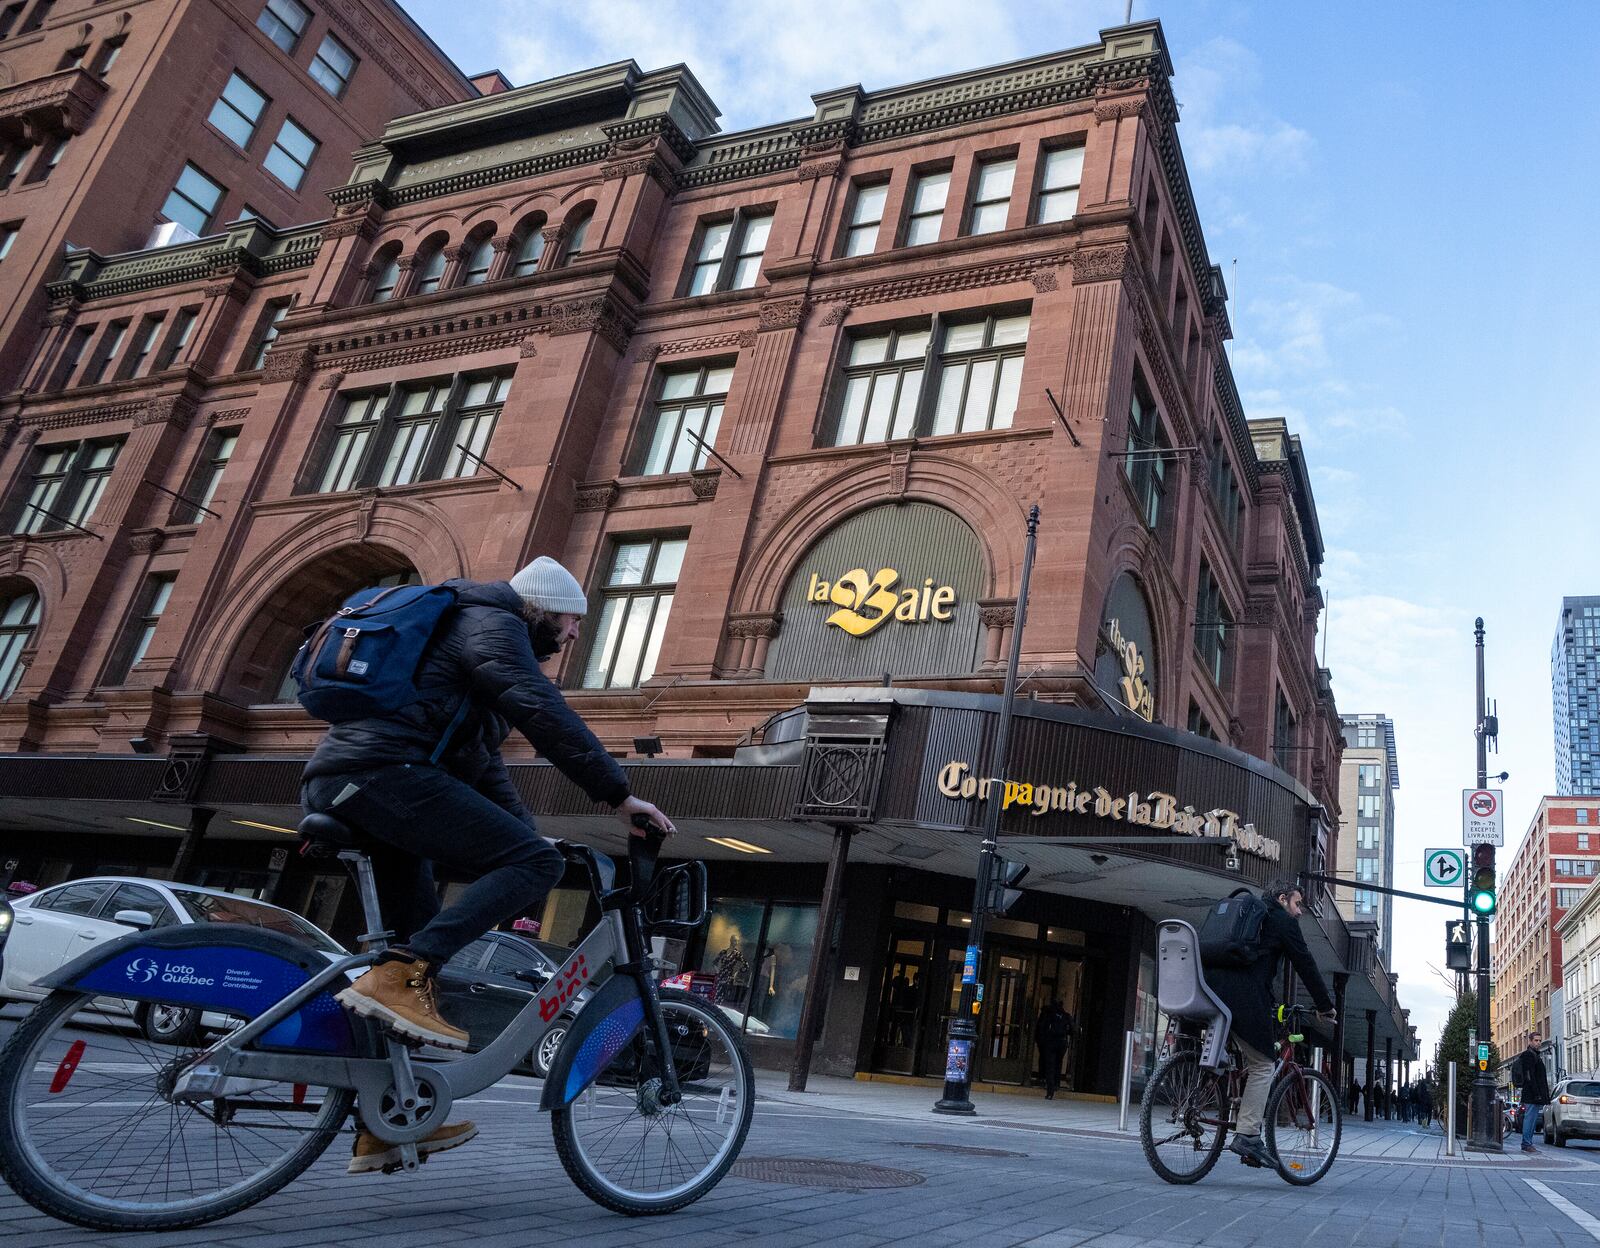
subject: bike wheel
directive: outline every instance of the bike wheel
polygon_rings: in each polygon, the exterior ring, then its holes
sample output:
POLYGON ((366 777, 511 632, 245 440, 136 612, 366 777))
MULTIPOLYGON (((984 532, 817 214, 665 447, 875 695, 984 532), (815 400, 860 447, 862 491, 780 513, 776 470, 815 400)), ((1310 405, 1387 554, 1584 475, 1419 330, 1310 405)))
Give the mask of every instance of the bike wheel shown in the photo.
POLYGON ((676 1105, 660 1104, 661 1080, 643 1030, 574 1102, 553 1111, 552 1126, 558 1155, 570 1178, 591 1199, 613 1211, 637 1216, 674 1212, 702 1196, 720 1180, 736 1158, 748 1132, 754 1110, 754 1074, 737 1032, 720 1008, 684 992, 665 988, 659 994, 683 1099, 676 1105))
POLYGON ((1309 1186, 1325 1176, 1336 1158, 1342 1133, 1342 1114, 1337 1096, 1330 1081, 1318 1072, 1302 1069, 1297 1077, 1292 1073, 1278 1081, 1270 1094, 1265 1112, 1265 1144, 1276 1159, 1279 1175, 1292 1185, 1309 1186))
POLYGON ((1201 1067, 1196 1054, 1182 1051, 1166 1059, 1155 1072, 1145 1090, 1140 1113, 1140 1135, 1143 1151, 1152 1169, 1165 1181, 1175 1184, 1193 1184, 1210 1172, 1221 1154, 1226 1132, 1227 1107, 1224 1103, 1222 1083, 1215 1072, 1201 1067))
POLYGON ((157 1046, 94 1006, 90 995, 57 990, 20 1023, 0 1055, 0 1173, 17 1193, 46 1214, 83 1226, 105 1230, 161 1230, 196 1226, 241 1210, 276 1192, 313 1163, 332 1141, 351 1109, 355 1092, 256 1079, 239 1080, 219 1098, 191 1105, 169 1099, 172 1078, 199 1049, 157 1046))

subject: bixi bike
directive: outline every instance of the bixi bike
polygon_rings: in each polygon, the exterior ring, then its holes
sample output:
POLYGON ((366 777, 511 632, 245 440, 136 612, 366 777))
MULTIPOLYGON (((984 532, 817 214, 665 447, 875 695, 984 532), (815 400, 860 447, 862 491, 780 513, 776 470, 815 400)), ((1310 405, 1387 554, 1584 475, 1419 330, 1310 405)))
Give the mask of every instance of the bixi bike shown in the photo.
POLYGON ((386 947, 372 873, 358 834, 328 815, 311 815, 300 826, 308 852, 341 858, 356 877, 367 927, 362 953, 332 961, 281 934, 256 928, 183 925, 130 934, 88 953, 41 981, 53 991, 18 1027, 0 1054, 0 1175, 33 1206, 64 1221, 104 1230, 164 1230, 199 1225, 245 1209, 285 1187, 328 1149, 350 1118, 398 1152, 407 1171, 421 1164, 416 1144, 445 1123, 455 1102, 494 1085, 529 1055, 565 1012, 572 1019, 543 1086, 538 1109, 550 1112, 556 1152, 573 1183, 601 1206, 630 1215, 671 1213, 704 1195, 726 1174, 747 1137, 754 1106, 753 1073, 736 1028, 716 1005, 687 993, 658 987, 648 944, 650 935, 688 932, 707 916, 705 866, 693 861, 656 871, 660 836, 629 837, 631 879, 619 888, 613 861, 589 847, 562 843, 563 856, 587 873, 601 921, 496 1039, 473 1055, 436 1059, 344 1011, 333 996, 386 947), (95 1003, 106 997, 223 1012, 240 1024, 208 1046, 159 1047, 110 1024, 95 1003), (570 1005, 584 986, 594 994, 573 1017, 570 1005))

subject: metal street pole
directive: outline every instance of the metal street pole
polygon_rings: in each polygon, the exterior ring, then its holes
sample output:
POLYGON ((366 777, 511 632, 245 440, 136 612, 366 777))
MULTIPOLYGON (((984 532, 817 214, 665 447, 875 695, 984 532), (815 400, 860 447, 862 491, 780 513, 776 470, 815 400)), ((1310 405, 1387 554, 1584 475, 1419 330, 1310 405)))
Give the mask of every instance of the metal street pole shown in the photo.
MULTIPOLYGON (((1495 1080, 1486 1069, 1476 1068, 1473 1073, 1471 1131, 1467 1147, 1476 1151, 1503 1152, 1503 1146, 1497 1138, 1492 1117, 1495 1080)), ((1482 616, 1475 620, 1476 692, 1476 786, 1480 789, 1487 788, 1487 749, 1484 644, 1485 631, 1482 616)), ((1477 967, 1476 1032, 1481 1041, 1489 1041, 1491 1036, 1490 1005, 1490 918, 1481 914, 1477 920, 1477 967)), ((1476 1067, 1476 1053, 1471 1057, 1476 1067)))
POLYGON ((1026 543, 1000 710, 998 714, 990 769, 992 780, 984 811, 984 822, 958 1012, 950 1023, 943 1097, 932 1107, 936 1113, 973 1115, 975 1109, 970 1098, 972 1063, 977 1037, 977 978, 981 971, 983 940, 994 881, 1011 724, 1040 511, 1035 503, 1028 514, 1026 543))

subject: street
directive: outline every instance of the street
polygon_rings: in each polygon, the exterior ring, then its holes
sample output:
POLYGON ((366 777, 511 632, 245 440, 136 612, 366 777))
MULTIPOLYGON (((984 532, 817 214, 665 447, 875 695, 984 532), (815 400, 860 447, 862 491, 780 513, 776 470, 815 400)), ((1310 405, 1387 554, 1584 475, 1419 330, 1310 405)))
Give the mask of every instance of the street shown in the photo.
MULTIPOLYGON (((1600 1240, 1600 1146, 1585 1143, 1524 1158, 1443 1163, 1424 1156, 1438 1136, 1404 1124, 1346 1124, 1347 1146, 1329 1177, 1311 1189, 1290 1188, 1274 1175, 1243 1168, 1229 1155, 1195 1188, 1168 1187, 1149 1172, 1134 1134, 1117 1135, 1114 1106, 980 1093, 976 1121, 933 1116, 930 1089, 824 1079, 817 1094, 788 1094, 780 1077, 764 1071, 755 1122, 736 1171, 697 1205, 663 1219, 628 1220, 593 1206, 565 1177, 536 1109, 537 1082, 515 1076, 464 1103, 483 1133, 467 1147, 435 1158, 418 1175, 347 1177, 342 1141, 285 1191, 234 1217, 193 1231, 149 1236, 88 1231, 54 1222, 7 1192, 0 1193, 0 1225, 30 1245, 233 1244, 278 1248, 372 1244, 401 1248, 450 1242, 504 1246, 574 1241, 589 1245, 675 1242, 712 1245, 758 1241, 764 1245, 985 1244, 1132 1248, 1136 1245, 1448 1245, 1590 1244, 1600 1240)), ((23 1010, 9 1005, 0 1015, 0 1031, 9 1036, 23 1010)))

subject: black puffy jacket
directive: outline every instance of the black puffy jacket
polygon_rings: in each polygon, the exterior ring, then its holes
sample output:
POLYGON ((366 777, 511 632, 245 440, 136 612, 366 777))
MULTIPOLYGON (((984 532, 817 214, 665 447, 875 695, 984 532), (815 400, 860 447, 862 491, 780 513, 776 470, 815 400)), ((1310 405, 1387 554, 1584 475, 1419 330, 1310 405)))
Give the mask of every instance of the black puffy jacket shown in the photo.
POLYGON ((538 666, 543 657, 535 654, 520 598, 507 582, 480 583, 458 580, 445 583, 458 592, 457 606, 433 639, 415 681, 425 697, 389 715, 333 724, 304 769, 304 779, 362 771, 393 764, 427 764, 465 696, 471 706, 437 765, 530 824, 532 820, 512 785, 499 748, 514 727, 546 758, 596 802, 619 805, 630 793, 623 771, 538 666))
POLYGON ((1248 967, 1216 967, 1208 965, 1203 968, 1207 983, 1232 1012, 1232 1033, 1265 1055, 1273 1052, 1276 1030, 1274 1019, 1275 1005, 1280 996, 1279 974, 1283 958, 1287 956, 1320 1011, 1331 1010, 1335 1005, 1296 920, 1273 898, 1264 898, 1267 909, 1262 926, 1259 952, 1248 967))

